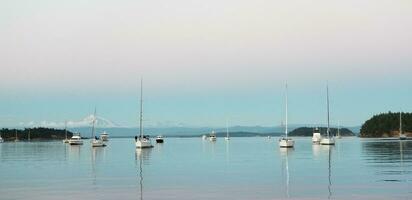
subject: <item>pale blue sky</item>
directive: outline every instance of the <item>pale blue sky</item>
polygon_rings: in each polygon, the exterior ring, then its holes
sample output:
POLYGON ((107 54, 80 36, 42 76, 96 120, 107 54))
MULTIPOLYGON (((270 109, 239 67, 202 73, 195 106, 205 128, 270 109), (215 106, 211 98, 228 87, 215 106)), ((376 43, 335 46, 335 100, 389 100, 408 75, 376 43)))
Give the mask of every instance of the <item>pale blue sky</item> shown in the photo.
POLYGON ((359 125, 373 114, 390 110, 411 111, 412 83, 412 3, 403 0, 327 1, 239 1, 229 0, 193 1, 189 0, 169 1, 164 0, 120 1, 46 1, 5 0, 0 2, 0 68, 2 73, 0 80, 0 126, 11 126, 33 122, 37 124, 70 120, 79 121, 93 112, 96 105, 99 115, 125 126, 137 126, 139 78, 144 76, 145 92, 145 122, 151 126, 181 125, 190 126, 223 126, 227 117, 235 125, 279 125, 283 115, 284 83, 288 80, 290 100, 290 123, 309 124, 325 123, 325 83, 329 81, 331 92, 332 123, 339 121, 345 125, 359 125))

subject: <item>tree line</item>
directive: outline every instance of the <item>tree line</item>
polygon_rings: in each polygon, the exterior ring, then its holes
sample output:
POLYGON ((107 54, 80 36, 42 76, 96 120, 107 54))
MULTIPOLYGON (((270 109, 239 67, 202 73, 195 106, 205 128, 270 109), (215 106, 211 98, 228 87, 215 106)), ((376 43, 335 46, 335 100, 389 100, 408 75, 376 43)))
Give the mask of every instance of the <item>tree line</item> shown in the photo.
MULTIPOLYGON (((43 128, 40 127, 36 128, 14 129, 5 129, 5 128, 0 130, 0 136, 6 141, 16 140, 16 135, 18 140, 24 140, 22 141, 29 140, 46 140, 61 139, 65 139, 66 135, 66 131, 63 129, 43 128)), ((67 130, 67 136, 68 138, 72 137, 73 133, 67 130)))
MULTIPOLYGON (((362 126, 360 132, 360 137, 394 137, 399 136, 400 120, 400 112, 390 112, 386 113, 383 113, 375 115, 371 118, 366 121, 362 126)), ((403 132, 412 132, 412 113, 406 113, 402 112, 402 126, 403 132)))

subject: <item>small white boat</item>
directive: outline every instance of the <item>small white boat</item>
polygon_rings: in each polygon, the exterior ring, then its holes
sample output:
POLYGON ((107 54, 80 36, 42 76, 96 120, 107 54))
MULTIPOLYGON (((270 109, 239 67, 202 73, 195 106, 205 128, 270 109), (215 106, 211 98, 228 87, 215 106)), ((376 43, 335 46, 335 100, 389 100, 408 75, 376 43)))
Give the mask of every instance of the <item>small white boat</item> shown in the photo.
POLYGON ((295 143, 293 139, 289 138, 288 137, 288 92, 288 88, 286 83, 285 106, 286 109, 285 114, 286 112, 285 119, 286 117, 285 126, 285 134, 286 136, 280 139, 279 140, 279 147, 282 148, 293 148, 295 143))
POLYGON ((156 137, 156 143, 164 143, 164 141, 163 136, 160 135, 156 137))
POLYGON ((4 140, 0 135, 0 143, 3 143, 4 141, 4 140))
POLYGON ((267 139, 271 139, 271 136, 267 136, 267 139))
POLYGON ((334 137, 330 136, 330 124, 329 107, 329 94, 328 85, 327 88, 327 138, 322 138, 320 144, 323 145, 335 145, 335 141, 334 137))
POLYGON ((76 136, 72 136, 69 140, 68 143, 71 145, 83 145, 83 141, 81 139, 80 135, 74 135, 76 136))
POLYGON ((143 132, 143 93, 142 78, 141 81, 141 88, 140 111, 140 121, 139 136, 135 136, 135 144, 136 148, 152 148, 153 146, 151 143, 150 137, 148 135, 144 135, 143 132))
POLYGON ((212 131, 212 132, 209 136, 209 140, 212 141, 216 141, 217 139, 215 132, 216 131, 212 131))
POLYGON ((320 144, 322 138, 319 128, 317 128, 319 127, 315 128, 313 133, 312 142, 314 144, 320 144))
POLYGON ((100 134, 100 140, 104 141, 108 141, 109 135, 105 130, 104 132, 100 134))
POLYGON ((207 140, 207 136, 205 135, 203 135, 202 138, 203 140, 207 140))

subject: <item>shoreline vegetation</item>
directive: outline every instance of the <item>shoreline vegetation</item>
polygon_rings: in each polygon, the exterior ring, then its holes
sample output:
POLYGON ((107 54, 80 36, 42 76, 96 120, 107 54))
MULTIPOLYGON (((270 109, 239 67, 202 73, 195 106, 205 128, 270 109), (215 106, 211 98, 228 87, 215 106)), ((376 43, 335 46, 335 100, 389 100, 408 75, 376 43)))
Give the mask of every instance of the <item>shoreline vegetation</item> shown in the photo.
MULTIPOLYGON (((399 131, 400 127, 400 121, 399 112, 394 113, 389 111, 388 113, 382 113, 375 115, 369 119, 361 126, 360 133, 359 137, 366 138, 382 138, 399 137, 400 133, 399 131)), ((412 113, 406 113, 402 112, 402 125, 403 132, 407 137, 412 137, 412 113)))
MULTIPOLYGON (((289 133, 289 136, 295 136, 293 137, 299 136, 308 137, 312 137, 315 129, 314 127, 301 127, 295 129, 289 133)), ((345 137, 355 136, 355 134, 350 130, 346 128, 340 128, 340 136, 345 137)), ((318 127, 321 134, 322 135, 327 135, 327 127, 318 127)), ((338 130, 338 128, 330 128, 330 134, 334 136, 337 136, 338 130)))
MULTIPOLYGON (((64 129, 59 129, 47 128, 39 127, 37 128, 13 129, 1 129, 0 132, 1 137, 6 141, 15 141, 17 138, 19 141, 29 141, 54 140, 62 140, 66 138, 66 134, 64 129)), ((67 131, 67 138, 71 138, 74 134, 68 130, 67 131)))

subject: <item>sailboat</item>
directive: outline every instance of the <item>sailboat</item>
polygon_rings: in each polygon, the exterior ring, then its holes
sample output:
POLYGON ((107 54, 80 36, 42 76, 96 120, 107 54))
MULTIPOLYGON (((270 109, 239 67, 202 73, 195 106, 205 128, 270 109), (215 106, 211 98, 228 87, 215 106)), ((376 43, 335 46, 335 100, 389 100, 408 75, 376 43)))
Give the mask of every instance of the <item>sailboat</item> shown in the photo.
POLYGON ((229 134, 228 121, 226 121, 226 135, 225 140, 228 140, 226 141, 230 140, 229 134))
POLYGON ((19 141, 17 131, 17 129, 15 129, 15 142, 18 142, 19 141))
POLYGON ((284 148, 280 150, 281 154, 284 159, 281 160, 285 162, 283 162, 282 163, 282 170, 283 168, 283 163, 284 163, 285 181, 286 198, 289 198, 290 196, 289 186, 290 184, 290 178, 289 167, 288 160, 289 152, 293 150, 294 149, 290 149, 284 148))
POLYGON ((65 121, 65 140, 64 138, 63 143, 68 143, 69 141, 67 137, 67 121, 65 121))
POLYGON ((143 87, 142 85, 143 83, 141 78, 141 91, 140 108, 140 121, 139 136, 136 136, 135 138, 135 142, 136 148, 152 148, 153 146, 149 137, 150 136, 145 136, 143 133, 143 125, 142 121, 143 115, 143 87))
POLYGON ((340 133, 340 123, 338 123, 337 137, 335 138, 339 139, 343 138, 342 137, 340 133))
POLYGON ((320 130, 317 126, 314 130, 312 139, 312 143, 315 144, 320 144, 320 142, 322 138, 320 131, 320 130))
POLYGON ((329 117, 330 119, 329 108, 329 90, 327 85, 327 138, 322 138, 322 139, 320 143, 322 145, 335 145, 335 141, 333 136, 332 138, 330 135, 330 121, 329 117))
POLYGON ((92 139, 91 143, 92 147, 105 147, 106 145, 103 140, 99 139, 95 136, 95 130, 96 114, 96 107, 94 113, 93 117, 92 134, 92 139))
POLYGON ((279 144, 280 148, 293 148, 294 146, 294 140, 290 138, 288 138, 288 93, 287 92, 288 88, 286 83, 286 90, 285 101, 286 113, 285 130, 285 134, 286 136, 280 139, 279 140, 279 144))
POLYGON ((407 138, 405 134, 403 134, 402 125, 402 112, 400 112, 400 120, 399 135, 399 139, 402 140, 406 140, 406 138, 407 138))

